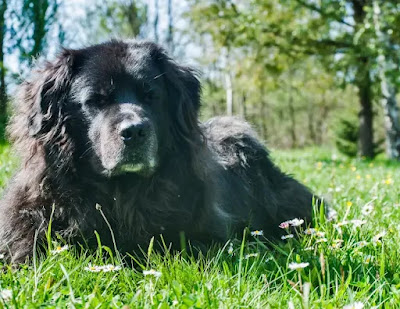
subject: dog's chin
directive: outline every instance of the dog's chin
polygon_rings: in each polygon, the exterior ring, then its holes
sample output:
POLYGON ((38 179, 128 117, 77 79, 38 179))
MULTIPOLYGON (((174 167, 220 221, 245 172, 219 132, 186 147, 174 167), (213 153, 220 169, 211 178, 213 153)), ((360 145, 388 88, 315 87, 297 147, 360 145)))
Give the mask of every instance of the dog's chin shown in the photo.
POLYGON ((105 168, 102 174, 108 177, 113 177, 123 175, 130 175, 128 174, 136 175, 144 177, 149 177, 154 173, 157 166, 156 160, 150 160, 147 162, 125 162, 117 165, 113 168, 109 169, 105 168))

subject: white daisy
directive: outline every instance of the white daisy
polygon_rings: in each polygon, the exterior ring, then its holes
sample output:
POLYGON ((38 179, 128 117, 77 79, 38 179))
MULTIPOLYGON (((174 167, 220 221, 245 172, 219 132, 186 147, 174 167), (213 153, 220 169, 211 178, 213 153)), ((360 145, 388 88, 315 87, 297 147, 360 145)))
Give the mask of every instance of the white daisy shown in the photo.
POLYGON ((256 253, 250 253, 252 254, 247 254, 245 257, 245 259, 248 259, 252 257, 256 257, 260 254, 256 253))
POLYGON ((103 272, 115 272, 121 270, 121 266, 117 266, 109 264, 102 267, 102 269, 103 272))
POLYGON ((232 255, 234 251, 233 246, 233 245, 231 242, 229 246, 227 253, 228 251, 228 254, 232 255))
POLYGON ((364 216, 367 216, 371 214, 374 210, 374 205, 371 203, 367 203, 367 204, 363 206, 362 211, 361 211, 364 216))
POLYGON ((153 276, 157 278, 161 277, 162 273, 153 269, 149 269, 151 270, 144 270, 143 273, 144 276, 153 276))
POLYGON ((301 225, 305 222, 303 221, 305 220, 296 218, 291 220, 290 219, 289 223, 291 226, 296 227, 301 225))
POLYGON ((357 302, 347 305, 344 306, 343 309, 360 309, 364 308, 364 304, 361 302, 357 302))
POLYGON ((10 300, 12 297, 12 290, 8 289, 4 289, 0 291, 0 297, 4 300, 10 300))
POLYGON ((373 261, 375 257, 371 255, 367 255, 366 257, 365 255, 364 262, 366 264, 368 264, 372 262, 373 261))
POLYGON ((368 245, 368 242, 366 241, 361 241, 359 242, 358 242, 354 244, 355 246, 360 248, 364 247, 368 245))
POLYGON ((309 235, 313 235, 317 232, 316 229, 312 228, 306 228, 308 229, 304 230, 304 234, 309 235))
POLYGON ((287 234, 289 235, 285 235, 281 236, 281 239, 284 240, 289 239, 294 237, 294 235, 292 234, 287 234))
POLYGON ((251 232, 251 236, 262 236, 264 235, 263 230, 256 230, 251 232))
POLYGON ((293 263, 295 262, 288 264, 289 269, 294 270, 303 269, 309 266, 309 263, 308 262, 300 263, 293 263))
POLYGON ((51 253, 54 254, 58 254, 67 250, 68 250, 69 246, 68 248, 68 245, 63 245, 65 246, 58 246, 53 250, 51 250, 51 253))
POLYGON ((99 266, 88 264, 88 266, 84 268, 84 270, 92 272, 101 272, 103 270, 103 266, 99 266))
POLYGON ((279 227, 283 229, 289 228, 290 224, 289 221, 285 221, 285 222, 280 223, 279 227))
POLYGON ((374 245, 380 244, 381 242, 381 238, 383 238, 386 234, 386 232, 385 231, 381 231, 383 232, 379 233, 372 238, 372 241, 374 245))
POLYGON ((331 249, 336 249, 341 248, 344 241, 340 239, 336 239, 334 240, 333 241, 333 242, 331 246, 331 249))
POLYGON ((350 221, 351 223, 352 225, 353 223, 353 227, 357 228, 362 226, 363 225, 367 223, 367 221, 365 220, 364 220, 355 219, 350 221))

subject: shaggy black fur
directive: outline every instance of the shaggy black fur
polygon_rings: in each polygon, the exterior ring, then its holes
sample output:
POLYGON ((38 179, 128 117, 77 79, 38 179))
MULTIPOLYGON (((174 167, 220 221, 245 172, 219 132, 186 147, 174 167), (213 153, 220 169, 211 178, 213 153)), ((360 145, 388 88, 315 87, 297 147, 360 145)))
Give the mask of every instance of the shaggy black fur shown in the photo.
POLYGON ((197 118, 200 105, 200 85, 192 70, 174 63, 159 46, 148 42, 113 41, 78 50, 64 50, 55 60, 35 69, 30 79, 23 83, 16 98, 16 110, 10 125, 10 135, 22 159, 22 166, 11 181, 0 204, 0 250, 13 262, 20 262, 32 254, 35 239, 43 240, 53 208, 52 231, 73 242, 84 240, 91 244, 97 230, 104 244, 111 245, 110 232, 95 204, 100 204, 113 230, 120 250, 133 251, 140 245, 146 246, 152 236, 162 234, 167 242, 177 243, 179 232, 184 231, 188 239, 205 244, 224 241, 248 227, 261 230, 269 237, 280 236, 279 223, 292 218, 303 218, 310 223, 312 208, 312 195, 309 190, 292 178, 282 173, 271 161, 266 150, 247 123, 237 118, 225 117, 214 118, 203 124, 199 124, 197 118))

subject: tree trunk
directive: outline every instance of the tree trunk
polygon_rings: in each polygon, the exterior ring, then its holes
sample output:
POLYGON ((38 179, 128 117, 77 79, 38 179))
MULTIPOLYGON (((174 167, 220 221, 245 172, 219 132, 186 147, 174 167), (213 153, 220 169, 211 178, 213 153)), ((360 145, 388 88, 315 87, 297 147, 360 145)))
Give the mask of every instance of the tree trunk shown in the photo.
POLYGON ((227 48, 225 56, 225 69, 223 74, 224 74, 225 83, 226 97, 226 114, 229 116, 233 115, 233 88, 231 71, 230 58, 230 53, 229 48, 227 48))
POLYGON ((381 74, 381 89, 382 95, 381 102, 384 112, 385 137, 386 139, 386 152, 388 157, 392 159, 400 159, 400 137, 399 118, 399 114, 397 105, 395 88, 391 85, 385 77, 383 71, 381 74))
MULTIPOLYGON (((315 122, 314 118, 315 118, 314 110, 310 105, 307 112, 308 120, 308 129, 309 137, 312 143, 312 144, 316 145, 317 143, 317 139, 315 129, 315 122)), ((322 129, 320 128, 319 128, 320 130, 322 129)))
POLYGON ((226 93, 226 112, 229 116, 233 115, 233 88, 231 74, 228 70, 224 73, 225 77, 226 93))
POLYGON ((293 90, 291 85, 289 85, 289 90, 288 88, 289 93, 288 104, 288 109, 290 121, 290 131, 292 142, 292 148, 293 148, 297 147, 297 143, 296 124, 295 111, 293 103, 293 90))
POLYGON ((242 96, 242 98, 240 102, 240 113, 243 119, 246 119, 247 110, 246 109, 246 105, 247 97, 246 92, 243 91, 242 96))
POLYGON ((154 35, 154 39, 157 44, 159 41, 158 31, 159 13, 159 4, 158 0, 155 0, 155 15, 153 23, 154 35))
MULTIPOLYGON (((360 55, 355 59, 358 64, 355 83, 358 89, 361 108, 359 114, 359 155, 369 158, 373 158, 375 154, 374 152, 373 133, 373 122, 372 99, 371 89, 372 85, 370 76, 369 61, 368 57, 360 55)), ((366 0, 353 0, 352 2, 353 6, 355 26, 355 31, 359 31, 361 27, 363 27, 366 16, 366 12, 364 8, 366 4, 366 0)))
POLYGON ((266 113, 267 108, 266 93, 264 85, 262 85, 260 90, 261 98, 259 105, 259 113, 258 117, 260 120, 260 124, 261 136, 265 141, 266 139, 268 134, 267 130, 266 121, 266 117, 267 111, 266 113))
POLYGON ((4 43, 6 30, 5 21, 5 13, 7 9, 7 0, 2 0, 0 3, 0 140, 5 140, 5 129, 7 118, 7 96, 6 85, 5 81, 6 69, 4 63, 4 43))
POLYGON ((166 42, 168 47, 169 52, 172 54, 174 53, 173 34, 173 25, 172 0, 168 0, 168 29, 167 38, 166 42))
POLYGON ((33 19, 32 19, 34 27, 33 32, 33 38, 34 44, 32 50, 30 54, 30 62, 34 58, 36 58, 43 49, 44 42, 44 38, 47 32, 46 27, 47 22, 46 17, 46 13, 48 9, 49 5, 49 1, 33 1, 32 6, 33 19))
MULTIPOLYGON (((400 136, 399 117, 399 113, 396 98, 396 88, 392 80, 387 75, 387 73, 390 69, 390 64, 393 64, 381 48, 377 60, 380 80, 381 92, 381 103, 384 113, 384 120, 386 143, 386 151, 388 158, 400 160, 400 136)), ((373 1, 374 11, 374 21, 377 37, 381 44, 386 50, 394 49, 391 45, 389 40, 385 33, 381 31, 380 11, 381 12, 378 1, 373 1)))
POLYGON ((371 86, 372 86, 369 69, 365 68, 368 66, 368 59, 365 57, 360 57, 360 66, 358 67, 357 78, 356 84, 358 88, 360 105, 361 105, 361 109, 359 113, 359 154, 367 158, 373 158, 375 154, 374 152, 373 133, 373 120, 372 101, 371 86))

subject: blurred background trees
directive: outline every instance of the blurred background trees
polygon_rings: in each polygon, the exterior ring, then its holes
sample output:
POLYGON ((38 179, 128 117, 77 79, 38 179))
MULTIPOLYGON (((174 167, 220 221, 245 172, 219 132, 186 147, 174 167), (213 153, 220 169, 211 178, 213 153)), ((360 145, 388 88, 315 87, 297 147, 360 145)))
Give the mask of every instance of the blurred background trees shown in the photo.
POLYGON ((384 149, 390 159, 400 159, 400 131, 397 100, 400 78, 399 64, 400 40, 398 29, 400 25, 400 4, 393 0, 191 0, 106 0, 101 3, 93 0, 0 0, 0 116, 2 129, 6 120, 6 106, 14 85, 26 74, 33 60, 38 57, 51 58, 61 45, 77 47, 99 42, 111 37, 127 37, 153 40, 163 45, 179 61, 194 65, 202 72, 203 94, 202 118, 226 114, 240 115, 251 122, 265 141, 272 147, 288 148, 314 146, 336 147, 350 156, 357 155, 371 158, 384 149))

